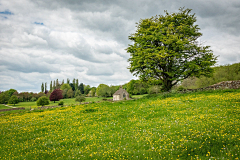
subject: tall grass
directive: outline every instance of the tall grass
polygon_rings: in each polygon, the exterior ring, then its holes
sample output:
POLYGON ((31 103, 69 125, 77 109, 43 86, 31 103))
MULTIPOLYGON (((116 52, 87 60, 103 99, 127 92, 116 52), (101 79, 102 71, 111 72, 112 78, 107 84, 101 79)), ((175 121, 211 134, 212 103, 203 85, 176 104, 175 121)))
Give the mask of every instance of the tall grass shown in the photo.
POLYGON ((37 112, 0 116, 0 151, 0 159, 239 159, 240 151, 240 142, 240 106, 239 104, 240 92, 237 90, 226 92, 200 92, 188 94, 175 94, 161 95, 157 97, 150 97, 132 101, 123 101, 115 103, 107 102, 59 108, 37 112))

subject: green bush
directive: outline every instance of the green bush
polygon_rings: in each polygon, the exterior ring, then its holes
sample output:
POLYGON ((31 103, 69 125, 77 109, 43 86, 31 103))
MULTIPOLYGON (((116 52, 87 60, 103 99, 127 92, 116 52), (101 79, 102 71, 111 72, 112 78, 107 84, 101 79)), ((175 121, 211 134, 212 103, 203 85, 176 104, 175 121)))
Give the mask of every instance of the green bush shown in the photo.
POLYGON ((161 87, 157 85, 153 85, 155 86, 151 86, 149 89, 149 94, 157 94, 161 91, 161 87))
POLYGON ((23 97, 20 97, 18 98, 19 102, 23 102, 23 97))
POLYGON ((63 101, 59 101, 58 105, 61 106, 65 105, 64 104, 64 102, 63 101))
POLYGON ((49 98, 45 97, 47 96, 44 96, 40 97, 37 101, 37 106, 42 106, 50 104, 49 103, 49 98))
POLYGON ((33 97, 29 100, 32 102, 36 101, 37 99, 34 97, 33 97))
POLYGON ((186 88, 182 86, 179 86, 177 89, 177 91, 182 91, 186 90, 186 88))
POLYGON ((85 101, 85 97, 82 95, 81 96, 77 96, 75 100, 76 101, 80 102, 80 103, 84 101, 85 101))

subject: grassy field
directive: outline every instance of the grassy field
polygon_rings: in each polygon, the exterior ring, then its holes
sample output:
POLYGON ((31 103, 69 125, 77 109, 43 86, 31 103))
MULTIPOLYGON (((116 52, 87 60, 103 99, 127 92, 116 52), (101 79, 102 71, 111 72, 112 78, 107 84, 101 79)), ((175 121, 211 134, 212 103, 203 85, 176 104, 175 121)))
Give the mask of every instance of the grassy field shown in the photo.
POLYGON ((0 109, 10 109, 12 107, 8 107, 2 104, 0 104, 0 109))
POLYGON ((166 94, 155 97, 147 97, 137 100, 117 102, 116 103, 106 102, 75 106, 58 108, 41 111, 17 113, 0 116, 0 159, 184 159, 239 159, 240 155, 240 90, 229 90, 227 91, 202 92, 187 94, 166 94))
MULTIPOLYGON (((8 104, 8 105, 16 107, 23 107, 27 109, 32 108, 36 108, 38 107, 36 103, 37 102, 20 102, 17 104, 15 104, 15 106, 12 104, 8 104)), ((103 101, 103 99, 113 99, 113 97, 106 97, 108 98, 100 97, 86 97, 86 101, 84 102, 94 102, 103 101)), ((68 105, 66 106, 73 105, 77 105, 80 103, 75 101, 75 98, 72 98, 68 99, 62 99, 63 102, 64 100, 64 105, 68 105)), ((58 105, 58 101, 57 100, 54 104, 54 102, 50 101, 50 104, 46 106, 54 106, 58 105)), ((140 98, 144 96, 145 95, 133 95, 133 98, 140 98)), ((3 107, 4 107, 6 108, 2 108, 3 109, 7 109, 9 108, 3 105, 3 107)), ((1 108, 1 106, 0 104, 0 110, 1 108)))

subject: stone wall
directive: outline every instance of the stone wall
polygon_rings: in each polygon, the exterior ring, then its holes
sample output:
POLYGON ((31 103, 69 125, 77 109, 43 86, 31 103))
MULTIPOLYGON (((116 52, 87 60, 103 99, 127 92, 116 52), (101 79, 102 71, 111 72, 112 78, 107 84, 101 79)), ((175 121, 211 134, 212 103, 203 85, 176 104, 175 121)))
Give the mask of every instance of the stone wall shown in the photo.
POLYGON ((193 89, 185 89, 182 91, 180 92, 190 92, 199 91, 208 90, 223 89, 240 89, 240 80, 235 80, 237 81, 226 81, 220 82, 216 84, 203 88, 193 89))
POLYGON ((19 110, 25 110, 25 108, 21 107, 23 108, 17 108, 5 109, 1 109, 0 112, 6 111, 19 110))
POLYGON ((210 86, 203 88, 206 89, 215 89, 213 90, 218 89, 236 89, 240 88, 240 80, 236 80, 238 81, 224 81, 210 86))

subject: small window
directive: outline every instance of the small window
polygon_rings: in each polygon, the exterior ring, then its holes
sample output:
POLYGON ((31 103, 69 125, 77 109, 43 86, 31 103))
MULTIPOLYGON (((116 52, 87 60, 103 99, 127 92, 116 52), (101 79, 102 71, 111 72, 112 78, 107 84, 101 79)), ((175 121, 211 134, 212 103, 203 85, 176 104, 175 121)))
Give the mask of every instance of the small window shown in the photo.
POLYGON ((123 94, 123 98, 126 98, 126 96, 124 92, 123 94))

